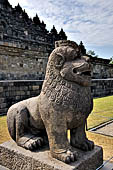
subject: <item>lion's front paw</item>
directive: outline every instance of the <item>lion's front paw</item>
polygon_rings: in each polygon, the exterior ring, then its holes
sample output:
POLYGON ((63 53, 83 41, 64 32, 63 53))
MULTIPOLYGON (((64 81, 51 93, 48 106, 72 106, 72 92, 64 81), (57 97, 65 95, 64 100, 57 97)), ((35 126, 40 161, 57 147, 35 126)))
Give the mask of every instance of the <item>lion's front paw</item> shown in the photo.
POLYGON ((94 142, 89 140, 87 138, 82 142, 72 142, 71 144, 72 146, 80 149, 84 151, 90 151, 94 149, 94 142))
POLYGON ((43 145, 44 141, 43 143, 43 138, 39 137, 28 138, 27 141, 25 137, 25 143, 24 141, 24 137, 23 137, 19 139, 19 141, 18 145, 23 147, 24 148, 32 151, 32 150, 36 149, 40 149, 43 145))
POLYGON ((25 144, 25 148, 27 149, 32 150, 42 147, 43 143, 43 139, 40 137, 36 137, 32 139, 31 139, 27 142, 25 144))
POLYGON ((54 152, 51 153, 52 157, 53 157, 59 160, 68 164, 77 160, 78 153, 79 152, 75 151, 68 150, 62 153, 58 153, 54 152))

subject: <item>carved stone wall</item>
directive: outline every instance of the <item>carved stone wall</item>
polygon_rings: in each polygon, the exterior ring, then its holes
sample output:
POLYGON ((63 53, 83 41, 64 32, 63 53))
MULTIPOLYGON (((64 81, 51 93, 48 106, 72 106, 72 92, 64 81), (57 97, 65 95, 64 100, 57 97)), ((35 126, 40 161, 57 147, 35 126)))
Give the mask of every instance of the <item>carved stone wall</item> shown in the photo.
POLYGON ((11 44, 5 44, 4 42, 4 45, 0 45, 0 80, 39 80, 45 79, 44 78, 46 66, 48 59, 48 57, 52 49, 51 45, 47 44, 41 44, 36 48, 38 49, 31 50, 27 50, 23 48, 14 47, 14 44, 10 46, 6 46, 11 44))
POLYGON ((109 64, 110 62, 110 60, 109 59, 95 58, 93 57, 92 56, 91 61, 93 67, 93 71, 92 78, 95 79, 100 79, 113 78, 113 64, 109 64))
POLYGON ((19 4, 13 8, 10 3, 6 0, 0 0, 0 80, 16 80, 25 79, 29 80, 35 79, 39 80, 40 79, 44 79, 44 75, 48 58, 49 55, 54 48, 55 41, 58 40, 67 39, 67 37, 63 29, 58 33, 54 25, 50 32, 46 29, 46 25, 43 20, 41 22, 37 14, 36 15, 33 19, 30 18, 27 13, 23 10, 19 4))
MULTIPOLYGON (((34 49, 25 49, 25 46, 21 47, 17 44, 13 43, 3 42, 0 41, 0 80, 43 80, 45 75, 45 72, 49 54, 50 54, 53 49, 53 47, 51 44, 45 43, 43 42, 36 46, 34 44, 34 49)), ((109 64, 110 60, 98 58, 91 58, 91 62, 93 67, 93 71, 92 78, 94 79, 98 79, 113 78, 113 65, 111 65, 109 64)))
POLYGON ((13 8, 9 2, 7 1, 9 0, 3 0, 5 1, 0 1, 0 41, 14 43, 21 47, 26 47, 24 48, 29 49, 36 48, 34 47, 39 45, 37 44, 43 43, 47 43, 53 45, 54 48, 54 42, 57 40, 67 39, 67 37, 63 29, 58 33, 54 25, 50 32, 46 29, 46 25, 43 20, 41 22, 37 14, 36 15, 32 20, 25 11, 26 10, 23 10, 19 4, 13 8))

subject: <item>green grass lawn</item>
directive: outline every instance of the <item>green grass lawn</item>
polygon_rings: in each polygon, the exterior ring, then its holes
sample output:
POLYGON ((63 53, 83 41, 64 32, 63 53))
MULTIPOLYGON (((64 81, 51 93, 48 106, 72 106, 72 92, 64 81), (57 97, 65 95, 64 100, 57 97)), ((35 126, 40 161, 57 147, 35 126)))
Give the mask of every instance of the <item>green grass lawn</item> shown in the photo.
MULTIPOLYGON (((93 110, 88 119, 88 129, 94 127, 110 120, 113 119, 113 96, 109 96, 107 97, 106 97, 94 99, 94 106, 93 110)), ((9 134, 7 128, 6 116, 0 116, 0 143, 4 143, 3 142, 8 140, 10 139, 9 134)))
POLYGON ((10 139, 7 127, 6 116, 0 116, 0 143, 2 143, 10 139))
POLYGON ((91 114, 89 115, 87 123, 88 125, 88 129, 92 128, 103 123, 113 119, 113 96, 107 96, 109 97, 98 98, 93 100, 94 104, 93 110, 91 114))

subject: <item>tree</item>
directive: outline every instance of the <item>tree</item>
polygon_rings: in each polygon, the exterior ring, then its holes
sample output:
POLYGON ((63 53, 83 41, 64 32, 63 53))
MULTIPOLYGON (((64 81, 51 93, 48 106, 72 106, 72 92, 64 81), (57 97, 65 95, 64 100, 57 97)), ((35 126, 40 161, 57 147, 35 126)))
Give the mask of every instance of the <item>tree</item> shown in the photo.
POLYGON ((113 55, 110 59, 110 63, 108 64, 113 64, 113 55))
POLYGON ((97 56, 93 50, 90 50, 86 53, 89 55, 93 57, 98 57, 98 54, 97 56))

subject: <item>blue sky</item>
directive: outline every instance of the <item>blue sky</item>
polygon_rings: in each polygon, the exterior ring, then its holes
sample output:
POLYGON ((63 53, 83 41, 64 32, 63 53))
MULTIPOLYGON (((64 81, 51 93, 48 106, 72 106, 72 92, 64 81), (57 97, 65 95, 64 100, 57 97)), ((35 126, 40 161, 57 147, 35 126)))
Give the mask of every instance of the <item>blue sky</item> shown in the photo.
POLYGON ((113 0, 67 0, 43 0, 45 1, 39 0, 9 0, 10 3, 13 7, 19 3, 23 9, 25 9, 29 16, 32 17, 36 15, 36 12, 42 21, 43 19, 46 24, 48 30, 50 30, 54 24, 56 28, 59 32, 62 27, 66 33, 68 37, 68 39, 75 41, 78 43, 82 40, 87 50, 94 50, 97 55, 102 58, 110 58, 113 54, 113 0))

